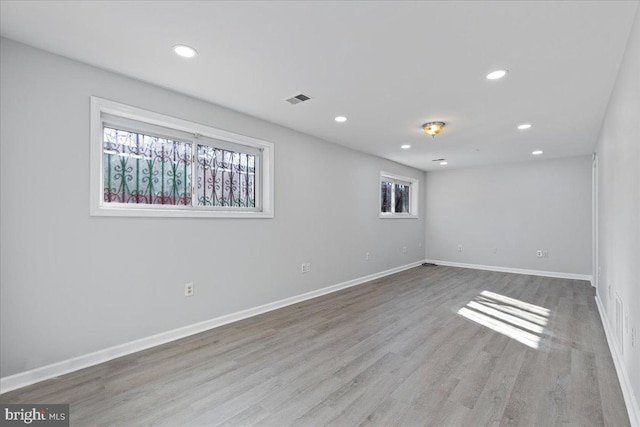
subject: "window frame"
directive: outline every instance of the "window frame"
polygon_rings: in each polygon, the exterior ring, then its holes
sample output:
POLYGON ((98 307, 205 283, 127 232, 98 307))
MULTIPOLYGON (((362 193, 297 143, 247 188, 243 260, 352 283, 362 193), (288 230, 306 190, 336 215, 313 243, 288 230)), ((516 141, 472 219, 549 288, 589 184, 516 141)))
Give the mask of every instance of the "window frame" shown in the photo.
POLYGON ((378 185, 378 192, 379 200, 378 205, 379 217, 382 219, 414 219, 419 218, 418 205, 419 207, 419 180, 414 178, 399 175, 383 171, 381 170, 378 185), (409 212, 393 212, 395 205, 395 184, 404 184, 409 186, 409 212), (383 182, 392 182, 391 200, 392 212, 382 212, 382 192, 381 190, 383 182))
POLYGON ((91 98, 90 151, 90 216, 181 217, 240 218, 274 218, 274 143, 208 126, 92 96, 91 98), (199 144, 217 148, 241 151, 245 148, 244 153, 260 153, 255 172, 256 208, 180 205, 165 205, 104 202, 103 145, 103 127, 105 122, 118 125, 118 121, 131 124, 126 130, 147 134, 155 131, 156 127, 166 128, 168 132, 162 132, 165 137, 185 139, 192 144, 192 200, 195 198, 197 174, 193 174, 197 168, 194 161, 199 144))

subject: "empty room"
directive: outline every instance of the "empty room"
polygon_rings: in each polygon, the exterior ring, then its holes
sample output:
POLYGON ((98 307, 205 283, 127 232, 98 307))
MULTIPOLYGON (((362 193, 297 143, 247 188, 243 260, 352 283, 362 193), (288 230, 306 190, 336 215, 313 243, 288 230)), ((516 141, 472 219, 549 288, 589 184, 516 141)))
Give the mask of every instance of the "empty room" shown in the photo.
POLYGON ((627 426, 640 426, 640 1, 22 1, 0 0, 0 426, 627 426))

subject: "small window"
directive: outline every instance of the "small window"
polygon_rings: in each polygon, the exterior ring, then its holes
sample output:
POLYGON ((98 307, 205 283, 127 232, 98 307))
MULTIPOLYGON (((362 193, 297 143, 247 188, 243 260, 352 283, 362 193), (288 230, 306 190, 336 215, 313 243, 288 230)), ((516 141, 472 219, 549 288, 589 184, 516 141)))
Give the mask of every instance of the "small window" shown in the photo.
POLYGON ((418 218, 418 213, 417 209, 418 203, 418 180, 411 178, 403 177, 391 174, 385 172, 381 172, 380 181, 380 218, 418 218))
POLYGON ((91 215, 148 216, 261 217, 273 217, 273 144, 244 136, 92 97, 92 132, 91 215))

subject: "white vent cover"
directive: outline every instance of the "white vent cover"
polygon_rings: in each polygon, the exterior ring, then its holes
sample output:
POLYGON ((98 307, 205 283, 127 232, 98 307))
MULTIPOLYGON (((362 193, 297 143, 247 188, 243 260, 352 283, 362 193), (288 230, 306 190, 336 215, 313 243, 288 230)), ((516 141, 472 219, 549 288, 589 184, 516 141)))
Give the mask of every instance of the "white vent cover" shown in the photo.
POLYGON ((303 94, 299 94, 297 95, 292 97, 288 99, 286 99, 286 101, 293 105, 303 102, 307 101, 312 98, 309 97, 309 96, 303 94))

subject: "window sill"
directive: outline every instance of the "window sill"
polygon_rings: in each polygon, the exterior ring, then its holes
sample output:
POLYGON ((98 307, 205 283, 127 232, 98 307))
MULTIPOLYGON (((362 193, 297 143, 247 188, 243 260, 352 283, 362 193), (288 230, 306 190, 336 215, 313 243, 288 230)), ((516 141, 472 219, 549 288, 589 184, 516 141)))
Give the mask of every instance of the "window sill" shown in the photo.
POLYGON ((380 214, 379 217, 381 219, 418 219, 419 217, 418 215, 406 214, 380 214))
POLYGON ((167 209, 150 208, 120 207, 106 206, 101 206, 96 209, 92 209, 90 216, 121 217, 172 217, 213 218, 263 218, 274 218, 273 211, 246 211, 240 210, 230 211, 226 211, 202 209, 179 209, 165 208, 167 209))

